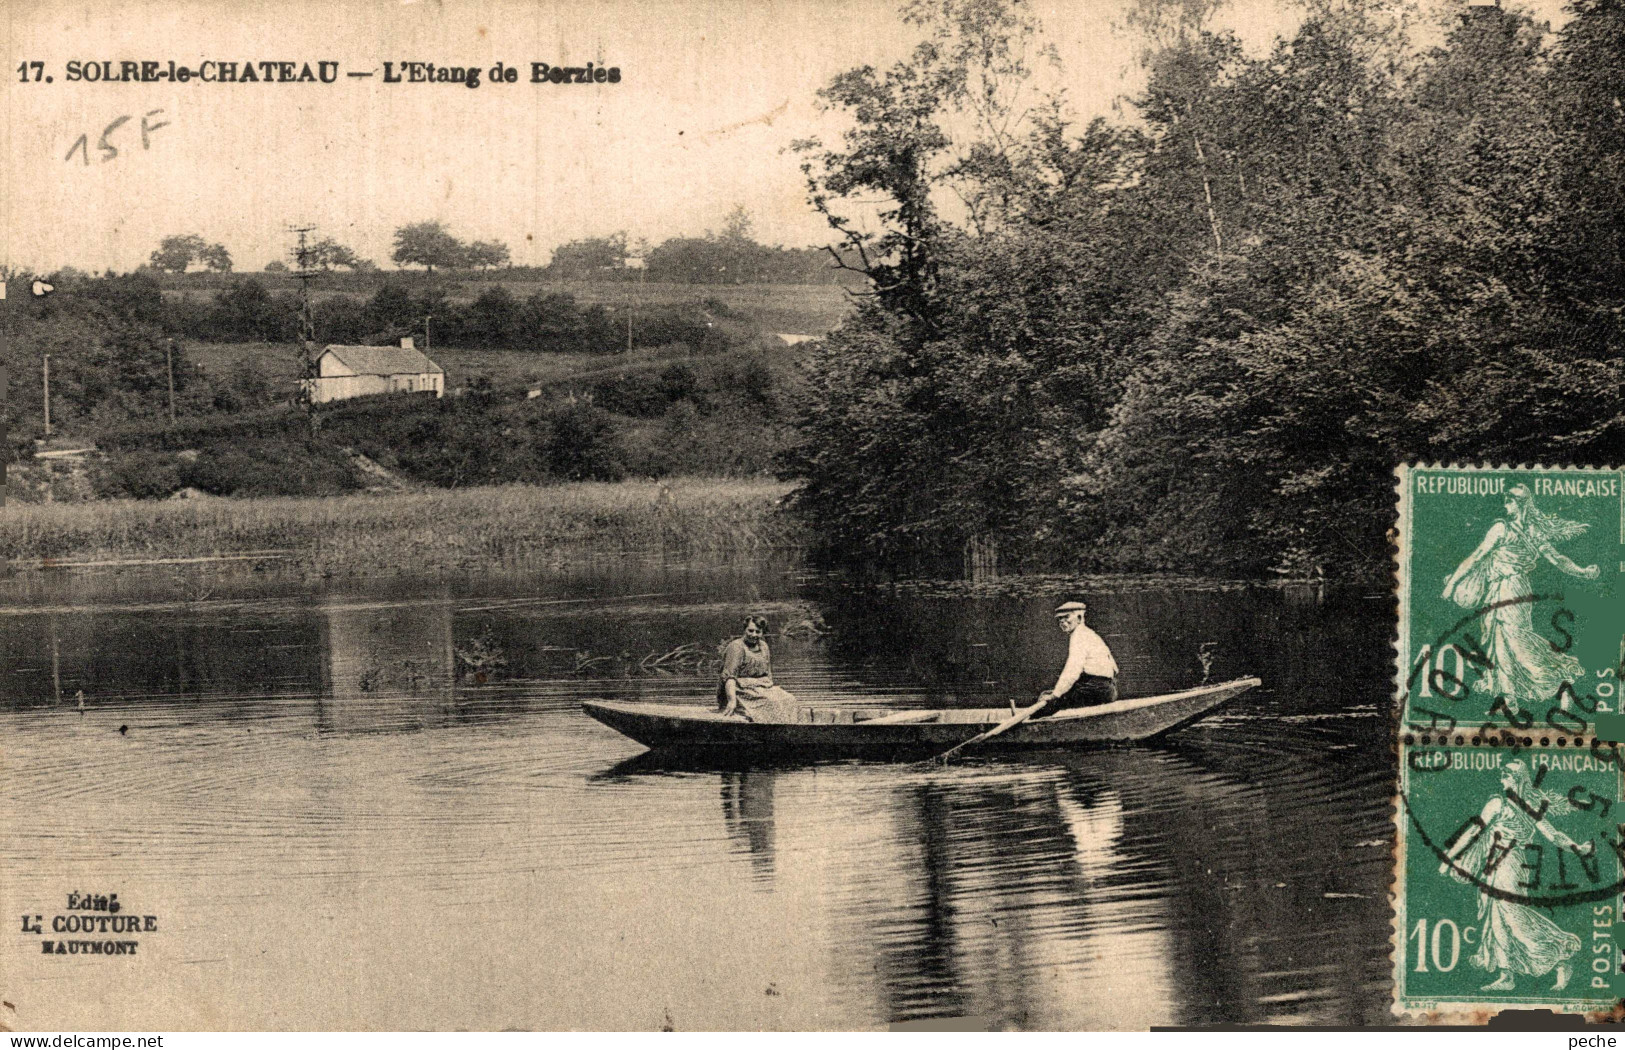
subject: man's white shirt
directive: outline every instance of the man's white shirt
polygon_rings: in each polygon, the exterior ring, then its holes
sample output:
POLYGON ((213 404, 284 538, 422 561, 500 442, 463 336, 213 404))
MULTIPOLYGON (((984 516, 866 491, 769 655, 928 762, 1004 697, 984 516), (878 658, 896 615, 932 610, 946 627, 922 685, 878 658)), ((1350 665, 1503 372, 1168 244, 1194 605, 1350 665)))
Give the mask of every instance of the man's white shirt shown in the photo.
POLYGON ((1070 633, 1067 661, 1052 691, 1057 696, 1063 695, 1073 687, 1081 676, 1085 674, 1101 677, 1116 678, 1118 667, 1108 647, 1101 637, 1086 625, 1080 624, 1070 633))

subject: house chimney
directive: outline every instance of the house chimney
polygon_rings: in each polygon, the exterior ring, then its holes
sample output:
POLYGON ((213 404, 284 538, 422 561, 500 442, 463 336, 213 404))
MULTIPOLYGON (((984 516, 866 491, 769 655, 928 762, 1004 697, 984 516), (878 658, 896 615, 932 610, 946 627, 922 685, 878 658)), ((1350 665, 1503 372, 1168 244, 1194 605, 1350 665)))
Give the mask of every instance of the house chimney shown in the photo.
POLYGON ((400 347, 403 349, 415 349, 414 338, 408 335, 407 337, 402 337, 400 341, 400 347))

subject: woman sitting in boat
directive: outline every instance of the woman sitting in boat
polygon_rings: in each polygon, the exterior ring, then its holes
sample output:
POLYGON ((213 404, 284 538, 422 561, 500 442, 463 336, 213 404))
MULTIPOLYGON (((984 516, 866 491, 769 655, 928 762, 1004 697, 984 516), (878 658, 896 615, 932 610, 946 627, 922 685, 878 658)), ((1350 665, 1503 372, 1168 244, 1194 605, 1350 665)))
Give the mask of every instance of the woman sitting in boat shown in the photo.
POLYGON ((797 699, 791 694, 773 683, 770 651, 765 639, 766 619, 758 616, 747 617, 742 636, 729 642, 724 651, 718 697, 721 713, 726 716, 739 716, 749 721, 787 723, 795 721, 797 699))

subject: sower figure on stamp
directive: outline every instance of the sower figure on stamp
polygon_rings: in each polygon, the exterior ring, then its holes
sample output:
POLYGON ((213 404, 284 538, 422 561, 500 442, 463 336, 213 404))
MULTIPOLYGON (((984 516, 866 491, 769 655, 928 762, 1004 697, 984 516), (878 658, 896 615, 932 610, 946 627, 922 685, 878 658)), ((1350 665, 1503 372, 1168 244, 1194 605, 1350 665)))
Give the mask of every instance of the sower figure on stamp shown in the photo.
POLYGON ((1501 775, 1503 795, 1490 798, 1478 818, 1483 825, 1476 836, 1463 836, 1438 869, 1458 882, 1472 882, 1478 889, 1479 947, 1469 960, 1475 968, 1498 974, 1483 991, 1514 991, 1516 976, 1542 977, 1556 970, 1552 991, 1562 991, 1573 977, 1571 959, 1582 948, 1580 939, 1531 906, 1511 898, 1524 892, 1522 866, 1515 860, 1540 837, 1559 850, 1569 850, 1581 857, 1590 856, 1595 847, 1592 842, 1578 843, 1550 823, 1550 818, 1574 812, 1574 808, 1562 792, 1549 792, 1536 787, 1526 762, 1520 759, 1508 762, 1501 775), (1509 799, 1513 795, 1541 815, 1540 819, 1509 799))
POLYGON ((1117 664, 1104 640, 1084 623, 1086 604, 1076 601, 1070 601, 1057 606, 1055 613, 1060 629, 1069 636, 1067 660, 1053 688, 1042 693, 1038 699, 1049 702, 1049 713, 1071 707, 1109 703, 1117 698, 1117 664))
POLYGON ((1521 705, 1550 702, 1565 682, 1574 683, 1584 672, 1578 658, 1557 650, 1532 624, 1530 575, 1542 558, 1569 576, 1593 581, 1599 577, 1598 565, 1582 567, 1555 549, 1555 544, 1584 534, 1588 525, 1555 517, 1538 509, 1527 485, 1513 485, 1505 502, 1506 518, 1493 523, 1481 543, 1445 581, 1443 596, 1464 608, 1486 609, 1482 619, 1482 644, 1490 669, 1474 683, 1475 691, 1504 697, 1509 710, 1520 711, 1521 705))

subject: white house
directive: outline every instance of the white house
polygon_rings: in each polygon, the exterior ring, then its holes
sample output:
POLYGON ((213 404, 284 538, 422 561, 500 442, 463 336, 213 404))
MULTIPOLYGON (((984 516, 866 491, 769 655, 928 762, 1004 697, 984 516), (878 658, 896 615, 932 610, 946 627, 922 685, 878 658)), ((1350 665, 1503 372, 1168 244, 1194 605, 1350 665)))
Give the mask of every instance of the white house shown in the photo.
POLYGON ((420 351, 413 348, 411 339, 403 339, 400 347, 328 345, 317 359, 317 379, 304 381, 309 384, 311 400, 318 403, 369 395, 405 392, 431 393, 438 398, 444 395, 444 370, 420 351))

